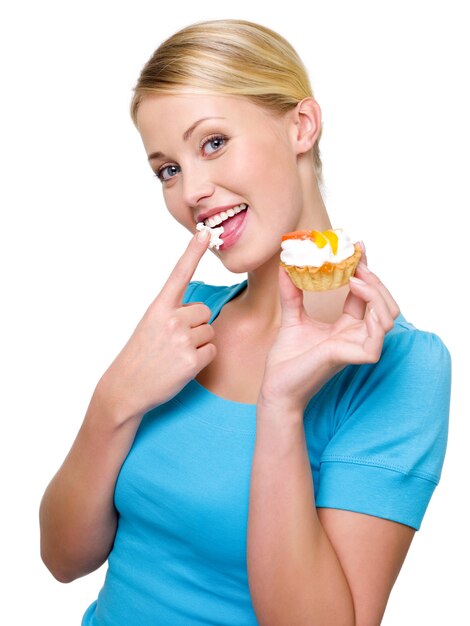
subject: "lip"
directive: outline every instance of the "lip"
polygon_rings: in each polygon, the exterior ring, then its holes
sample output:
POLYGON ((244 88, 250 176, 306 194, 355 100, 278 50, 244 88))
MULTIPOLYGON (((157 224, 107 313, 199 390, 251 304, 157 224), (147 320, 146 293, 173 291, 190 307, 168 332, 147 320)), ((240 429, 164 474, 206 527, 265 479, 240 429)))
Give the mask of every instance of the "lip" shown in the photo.
POLYGON ((239 227, 232 232, 225 238, 221 234, 222 243, 219 248, 220 251, 223 251, 233 246, 237 242, 245 227, 248 217, 248 210, 243 211, 244 218, 242 222, 239 227))
POLYGON ((244 204, 248 206, 245 202, 240 202, 236 204, 219 207, 209 210, 206 212, 201 212, 196 218, 196 224, 204 221, 210 217, 224 211, 226 212, 227 210, 232 209, 240 205, 240 204, 244 204))

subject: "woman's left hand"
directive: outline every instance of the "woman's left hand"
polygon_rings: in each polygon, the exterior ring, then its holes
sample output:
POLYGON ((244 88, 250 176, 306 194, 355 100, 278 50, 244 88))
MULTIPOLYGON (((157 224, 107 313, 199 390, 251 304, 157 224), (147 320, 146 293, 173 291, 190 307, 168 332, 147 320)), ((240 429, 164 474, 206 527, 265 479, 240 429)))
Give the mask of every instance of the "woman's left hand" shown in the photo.
POLYGON ((356 271, 355 277, 350 279, 350 291, 345 301, 343 312, 336 322, 329 324, 316 321, 309 316, 303 305, 303 291, 295 286, 284 269, 279 267, 279 282, 282 311, 281 324, 278 335, 268 354, 258 402, 265 406, 302 414, 310 398, 334 375, 349 364, 375 363, 379 360, 385 335, 393 326, 394 319, 399 315, 399 308, 389 292, 376 275, 371 272, 364 263, 360 263, 356 271))

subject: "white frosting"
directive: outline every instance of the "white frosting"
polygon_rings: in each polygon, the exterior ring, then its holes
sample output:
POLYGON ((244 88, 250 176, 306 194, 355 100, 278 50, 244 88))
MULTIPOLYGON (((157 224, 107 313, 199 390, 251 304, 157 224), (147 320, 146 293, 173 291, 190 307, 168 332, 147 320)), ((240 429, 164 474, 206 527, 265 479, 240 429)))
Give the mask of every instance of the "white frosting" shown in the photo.
POLYGON ((203 224, 203 222, 199 222, 196 226, 196 229, 200 231, 205 230, 209 231, 211 239, 210 238, 209 248, 214 248, 214 247, 218 250, 220 245, 224 242, 219 237, 224 231, 224 226, 216 227, 212 228, 203 224))
POLYGON ((333 229, 338 237, 338 246, 337 253, 334 255, 329 241, 323 248, 319 248, 310 238, 303 239, 295 238, 285 240, 281 242, 281 252, 280 259, 287 265, 292 265, 300 267, 304 266, 321 267, 325 262, 338 263, 354 254, 355 249, 353 244, 351 238, 340 229, 333 229))

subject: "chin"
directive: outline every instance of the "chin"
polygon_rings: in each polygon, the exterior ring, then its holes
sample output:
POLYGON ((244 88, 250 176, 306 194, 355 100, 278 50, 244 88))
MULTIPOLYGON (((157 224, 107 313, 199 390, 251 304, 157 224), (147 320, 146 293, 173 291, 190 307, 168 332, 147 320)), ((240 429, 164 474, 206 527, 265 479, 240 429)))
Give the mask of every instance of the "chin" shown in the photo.
POLYGON ((226 269, 235 274, 240 274, 253 272, 268 264, 273 264, 278 265, 280 256, 281 248, 275 250, 274 254, 268 254, 262 257, 248 259, 246 254, 241 258, 235 258, 235 256, 230 258, 221 256, 218 257, 226 269))
POLYGON ((244 274, 256 268, 250 268, 247 263, 242 261, 238 262, 233 261, 225 262, 219 257, 219 259, 227 270, 235 274, 244 274))

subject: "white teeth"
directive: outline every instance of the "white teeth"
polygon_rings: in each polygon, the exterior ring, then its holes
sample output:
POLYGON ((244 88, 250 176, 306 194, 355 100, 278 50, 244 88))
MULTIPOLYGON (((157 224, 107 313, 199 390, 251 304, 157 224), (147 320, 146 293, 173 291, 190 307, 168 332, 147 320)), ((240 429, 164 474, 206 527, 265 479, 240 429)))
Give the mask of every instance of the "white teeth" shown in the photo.
POLYGON ((232 217, 245 209, 249 206, 243 203, 224 212, 224 211, 212 216, 204 221, 204 225, 208 226, 212 228, 220 224, 224 221, 230 217, 232 217))

